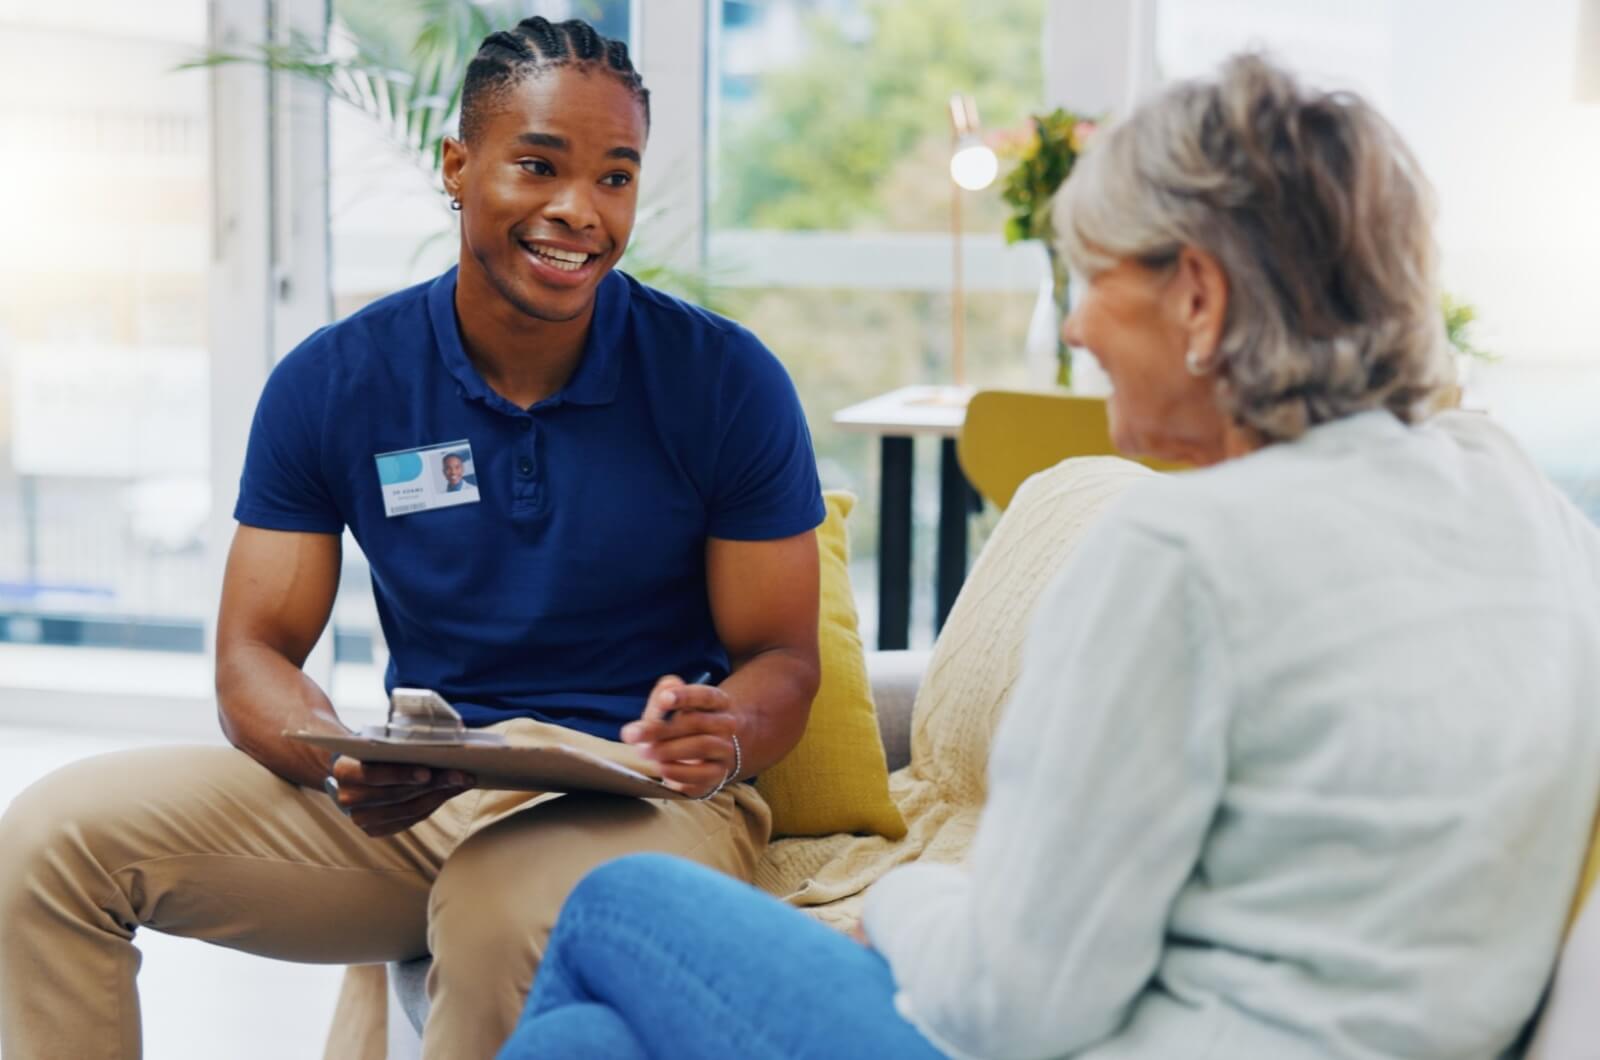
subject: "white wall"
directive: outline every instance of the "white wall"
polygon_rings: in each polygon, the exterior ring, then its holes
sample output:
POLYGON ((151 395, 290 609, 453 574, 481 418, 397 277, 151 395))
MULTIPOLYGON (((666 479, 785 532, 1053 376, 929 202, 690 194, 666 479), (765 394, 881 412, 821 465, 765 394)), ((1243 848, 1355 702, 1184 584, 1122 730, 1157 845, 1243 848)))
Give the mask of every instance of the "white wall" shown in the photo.
POLYGON ((1520 361, 1600 361, 1600 331, 1594 328, 1586 302, 1600 277, 1593 251, 1600 242, 1600 105, 1575 99, 1579 0, 1340 0, 1162 0, 1158 25, 1158 56, 1163 76, 1204 74, 1234 50, 1258 44, 1316 83, 1359 90, 1379 106, 1408 140, 1438 192, 1443 278, 1446 288, 1476 304, 1482 312, 1481 344, 1520 361))

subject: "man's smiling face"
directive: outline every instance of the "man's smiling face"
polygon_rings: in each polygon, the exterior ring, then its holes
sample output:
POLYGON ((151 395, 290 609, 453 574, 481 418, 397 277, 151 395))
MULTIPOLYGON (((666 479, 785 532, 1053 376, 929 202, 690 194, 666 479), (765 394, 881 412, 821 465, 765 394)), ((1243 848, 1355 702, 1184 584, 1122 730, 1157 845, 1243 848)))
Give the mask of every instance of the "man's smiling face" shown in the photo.
POLYGON ((637 183, 646 134, 644 108, 627 87, 602 70, 566 65, 531 74, 507 89, 486 112, 470 143, 447 142, 444 169, 446 186, 461 203, 464 261, 469 254, 497 294, 519 312, 543 321, 571 321, 590 309, 599 281, 620 260, 631 234, 637 205, 637 183))

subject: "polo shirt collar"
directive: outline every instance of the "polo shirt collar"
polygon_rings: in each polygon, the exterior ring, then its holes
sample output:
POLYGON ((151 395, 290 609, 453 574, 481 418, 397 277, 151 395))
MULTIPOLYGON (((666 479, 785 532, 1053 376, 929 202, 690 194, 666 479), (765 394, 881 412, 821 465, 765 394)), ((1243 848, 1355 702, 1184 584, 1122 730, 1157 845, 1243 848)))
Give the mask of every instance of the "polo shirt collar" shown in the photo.
MULTIPOLYGON (((596 291, 594 308, 582 356, 576 371, 561 390, 546 402, 596 406, 610 404, 617 396, 622 364, 621 345, 628 333, 627 319, 631 298, 630 281, 614 270, 603 278, 596 291)), ((433 282, 428 293, 429 315, 441 360, 469 398, 521 412, 492 390, 467 357, 461 339, 454 304, 458 267, 452 267, 433 282)))

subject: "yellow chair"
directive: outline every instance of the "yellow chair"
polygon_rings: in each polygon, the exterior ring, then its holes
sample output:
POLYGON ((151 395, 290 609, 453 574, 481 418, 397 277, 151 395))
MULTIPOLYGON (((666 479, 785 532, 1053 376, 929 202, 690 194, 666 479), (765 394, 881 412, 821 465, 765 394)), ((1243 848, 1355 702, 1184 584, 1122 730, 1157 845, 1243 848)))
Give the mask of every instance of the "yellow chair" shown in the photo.
MULTIPOLYGON (((957 447, 958 460, 968 480, 979 493, 1002 509, 1007 507, 1023 479, 1073 456, 1118 455, 1110 439, 1106 403, 1103 398, 1039 392, 987 390, 976 393, 969 402, 957 447)), ((1156 470, 1177 470, 1183 465, 1153 460, 1138 461, 1156 470)))

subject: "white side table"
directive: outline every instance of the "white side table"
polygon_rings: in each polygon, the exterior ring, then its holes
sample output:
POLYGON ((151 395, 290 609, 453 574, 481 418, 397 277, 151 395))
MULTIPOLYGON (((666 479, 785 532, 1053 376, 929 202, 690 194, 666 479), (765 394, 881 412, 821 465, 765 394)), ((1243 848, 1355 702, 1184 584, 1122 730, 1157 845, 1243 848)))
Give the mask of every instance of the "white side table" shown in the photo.
POLYGON ((940 438, 940 511, 938 535, 935 624, 941 628, 965 578, 968 542, 968 518, 980 501, 959 467, 956 448, 973 388, 923 385, 903 387, 841 410, 833 416, 834 425, 844 431, 877 435, 880 439, 880 486, 878 580, 878 649, 899 650, 909 646, 914 438, 920 434, 940 438))

